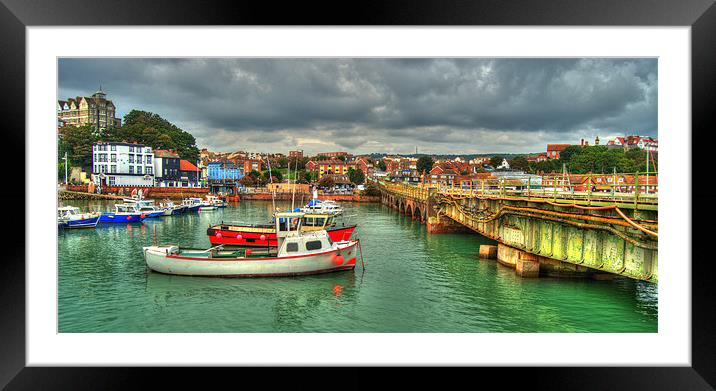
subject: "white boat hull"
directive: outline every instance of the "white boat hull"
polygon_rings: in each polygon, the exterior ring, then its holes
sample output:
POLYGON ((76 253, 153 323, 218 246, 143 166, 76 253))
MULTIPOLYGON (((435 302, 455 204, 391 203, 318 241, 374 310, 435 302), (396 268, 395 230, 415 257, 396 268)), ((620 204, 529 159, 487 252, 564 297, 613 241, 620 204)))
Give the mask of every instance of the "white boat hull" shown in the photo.
POLYGON ((225 258, 198 258, 182 255, 169 255, 168 252, 172 246, 153 246, 144 248, 144 256, 146 264, 151 270, 166 274, 193 276, 238 277, 261 277, 306 275, 354 269, 357 257, 357 242, 354 241, 339 245, 338 249, 321 253, 291 257, 253 258, 225 258))

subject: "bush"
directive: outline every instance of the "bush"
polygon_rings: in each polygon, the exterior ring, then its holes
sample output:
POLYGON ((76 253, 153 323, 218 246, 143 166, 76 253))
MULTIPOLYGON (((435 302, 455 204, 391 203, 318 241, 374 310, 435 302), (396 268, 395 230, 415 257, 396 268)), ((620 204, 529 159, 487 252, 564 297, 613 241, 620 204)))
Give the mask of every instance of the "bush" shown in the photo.
POLYGON ((380 190, 379 189, 376 185, 372 184, 368 184, 362 192, 362 195, 367 196, 380 196, 381 194, 380 190))

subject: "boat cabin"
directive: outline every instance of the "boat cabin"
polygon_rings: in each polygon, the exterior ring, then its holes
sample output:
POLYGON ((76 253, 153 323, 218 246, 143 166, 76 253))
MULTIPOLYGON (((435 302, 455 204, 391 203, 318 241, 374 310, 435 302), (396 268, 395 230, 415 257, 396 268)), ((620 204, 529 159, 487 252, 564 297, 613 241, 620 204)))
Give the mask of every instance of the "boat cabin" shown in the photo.
POLYGON ((335 219, 334 215, 329 214, 309 213, 302 216, 301 221, 301 229, 305 232, 326 229, 335 226, 335 219))
POLYGON ((70 216, 77 215, 81 214, 80 209, 77 207, 69 206, 65 206, 63 207, 59 207, 58 210, 58 217, 61 217, 59 218, 70 216))
POLYGON ((318 230, 311 232, 302 232, 301 227, 305 214, 300 212, 285 212, 281 213, 276 213, 276 230, 278 242, 278 256, 283 256, 302 255, 326 251, 333 248, 333 243, 327 233, 324 229, 318 230))
POLYGON ((115 213, 141 213, 135 204, 115 204, 115 213))

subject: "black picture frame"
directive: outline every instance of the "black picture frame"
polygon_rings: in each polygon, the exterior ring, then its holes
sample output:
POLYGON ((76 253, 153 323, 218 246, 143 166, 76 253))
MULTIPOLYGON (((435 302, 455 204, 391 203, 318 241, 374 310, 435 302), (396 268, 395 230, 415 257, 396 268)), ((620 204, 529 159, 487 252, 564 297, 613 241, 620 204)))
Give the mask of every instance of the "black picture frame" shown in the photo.
MULTIPOLYGON (((6 146, 12 146, 6 175, 26 162, 25 125, 25 35, 27 26, 124 25, 447 25, 511 25, 563 26, 586 25, 617 26, 691 26, 692 94, 692 183, 709 176, 709 127, 716 88, 716 8, 711 0, 604 0, 596 1, 578 0, 524 1, 506 0, 446 2, 437 0, 413 2, 357 2, 342 4, 323 2, 296 2, 279 6, 273 3, 220 2, 208 4, 197 2, 124 0, 56 1, 0 0, 0 71, 4 84, 0 108, 6 146)), ((692 208, 699 208, 699 219, 692 219, 692 244, 684 243, 684 260, 671 260, 688 262, 690 244, 692 279, 692 367, 578 368, 482 368, 468 375, 472 387, 495 380, 504 384, 554 389, 713 389, 716 384, 716 312, 713 305, 716 296, 710 282, 712 268, 707 249, 709 230, 698 225, 713 220, 713 213, 707 203, 714 198, 706 192, 696 193, 691 191, 692 208)), ((5 243, 10 247, 3 258, 0 276, 0 385, 10 389, 113 389, 145 384, 143 377, 160 377, 166 386, 175 381, 187 386, 186 377, 169 374, 167 369, 150 372, 147 368, 59 368, 25 367, 25 235, 28 230, 20 208, 5 211, 7 234, 24 236, 5 243)), ((10 181, 2 193, 6 205, 17 203, 18 193, 30 179, 23 167, 23 178, 10 181)), ((214 381, 237 376, 235 370, 214 372, 198 379, 205 386, 214 381)), ((293 376, 273 376, 263 369, 256 377, 272 377, 271 386, 291 383, 293 376)), ((380 383, 385 386, 405 385, 406 378, 393 372, 380 383)), ((370 386, 370 381, 362 379, 344 384, 370 386)), ((615 346, 615 355, 621 349, 638 349, 638 346, 615 346)), ((412 378, 426 386, 423 375, 412 378)), ((452 377, 442 379, 446 387, 452 377)), ((353 379, 360 375, 351 370, 353 379)), ((24 198, 25 211, 30 206, 24 198)))

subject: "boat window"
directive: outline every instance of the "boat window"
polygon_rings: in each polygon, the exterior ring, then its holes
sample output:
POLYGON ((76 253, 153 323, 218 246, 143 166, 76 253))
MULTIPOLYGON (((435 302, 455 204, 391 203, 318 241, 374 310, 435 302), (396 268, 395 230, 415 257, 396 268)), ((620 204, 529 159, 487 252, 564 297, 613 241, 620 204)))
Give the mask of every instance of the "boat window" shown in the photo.
POLYGON ((313 226, 320 226, 320 227, 324 226, 325 222, 325 218, 316 218, 315 221, 315 225, 313 226))
POLYGON ((317 241, 310 241, 306 242, 306 249, 309 250, 317 250, 322 248, 322 244, 320 240, 315 240, 317 241))
POLYGON ((286 248, 287 252, 297 252, 298 250, 298 243, 294 242, 292 243, 287 243, 287 247, 286 248))
POLYGON ((303 220, 303 225, 306 226, 314 226, 314 218, 310 217, 305 217, 303 220))

